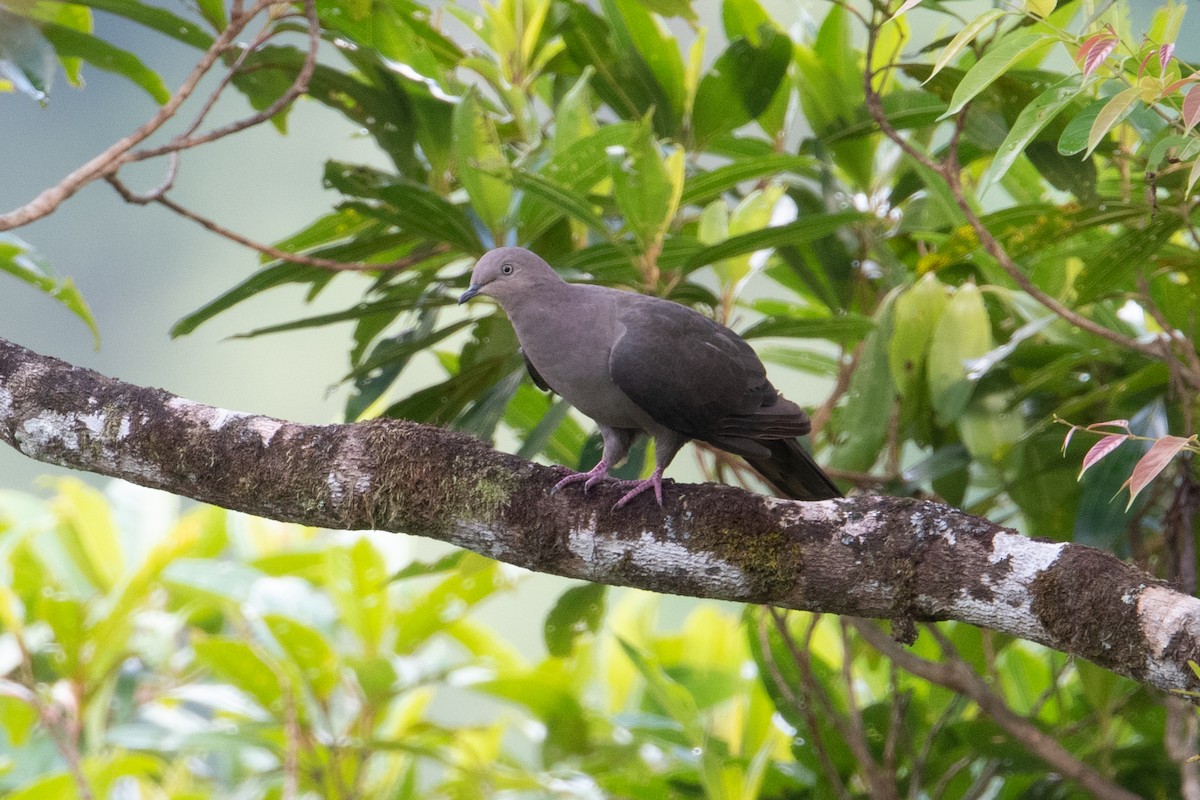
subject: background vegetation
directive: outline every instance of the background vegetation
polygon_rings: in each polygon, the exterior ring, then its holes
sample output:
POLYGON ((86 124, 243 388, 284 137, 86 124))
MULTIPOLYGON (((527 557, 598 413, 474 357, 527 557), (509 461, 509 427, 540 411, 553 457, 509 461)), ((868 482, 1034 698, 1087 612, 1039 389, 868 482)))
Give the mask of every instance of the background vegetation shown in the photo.
MULTIPOLYGON (((192 123, 152 147, 136 137, 85 181, 106 179, 128 200, 161 205, 260 251, 258 270, 175 325, 182 336, 259 293, 299 284, 313 299, 335 282, 357 282, 356 300, 346 310, 253 329, 252 335, 349 322, 347 419, 392 415, 462 428, 533 458, 590 467, 600 448, 586 423, 526 381, 511 329, 500 312, 467 317, 453 305, 472 258, 498 243, 530 245, 572 278, 631 288, 693 305, 741 331, 778 373, 818 377, 832 388, 814 412, 816 450, 845 485, 872 492, 924 493, 1041 536, 1098 545, 1196 591, 1195 482, 1190 456, 1158 459, 1129 506, 1113 500, 1153 440, 1173 455, 1189 447, 1200 364, 1195 348, 1197 243, 1192 190, 1200 173, 1196 72, 1173 52, 1184 6, 1166 3, 1146 30, 1131 28, 1124 3, 1030 2, 1019 8, 944 2, 933 8, 815 5, 810 25, 784 30, 756 0, 726 0, 713 20, 685 0, 505 0, 476 9, 338 0, 280 5, 201 2, 188 12, 123 0, 71 4, 6 0, 0 8, 0 53, 9 87, 40 98, 57 69, 75 81, 86 66, 119 72, 169 111, 177 97, 139 56, 91 35, 92 12, 118 15, 211 56, 252 110, 235 126, 207 127, 205 99, 192 97, 192 123), (291 100, 302 95, 348 117, 389 159, 387 169, 330 160, 323 178, 342 198, 328 213, 272 246, 249 241, 173 199, 171 181, 138 195, 120 177, 127 164, 159 162, 169 179, 190 150, 262 122, 287 130, 291 100), (1096 437, 1076 436, 1065 453, 1062 420, 1124 424, 1075 479, 1096 437), (934 41, 911 41, 908 14, 941 29, 934 41)), ((544 622, 545 653, 522 652, 473 616, 477 606, 521 579, 470 554, 392 568, 374 538, 333 539, 203 509, 147 523, 136 500, 117 503, 68 480, 50 501, 3 495, 0 552, 9 577, 0 593, 5 786, 17 796, 360 796, 1081 797, 1080 773, 1148 797, 1191 792, 1196 720, 1190 710, 1081 661, 963 625, 927 628, 909 655, 852 621, 698 604, 676 628, 658 626, 655 598, 582 586, 565 593, 544 622)), ((46 291, 89 322, 86 300, 38 258, 34 244, 0 232, 0 270, 46 291)), ((701 451, 705 476, 754 484, 734 463, 701 451)), ((0 216, 0 231, 28 225, 40 209, 0 216)), ((638 450, 626 470, 643 471, 648 454, 638 450)))

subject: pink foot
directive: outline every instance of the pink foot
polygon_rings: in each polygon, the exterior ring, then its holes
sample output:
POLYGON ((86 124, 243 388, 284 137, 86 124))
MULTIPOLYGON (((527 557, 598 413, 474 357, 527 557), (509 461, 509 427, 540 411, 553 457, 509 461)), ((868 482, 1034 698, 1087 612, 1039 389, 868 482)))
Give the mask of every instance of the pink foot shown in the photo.
POLYGON ((598 482, 606 478, 610 463, 602 459, 591 471, 573 473, 563 478, 553 486, 549 493, 554 494, 564 487, 579 482, 584 482, 584 493, 586 494, 589 489, 598 482))
POLYGON ((649 479, 634 481, 623 481, 621 485, 633 485, 631 489, 619 499, 612 509, 616 510, 621 509, 633 499, 647 490, 653 488, 655 497, 659 506, 662 507, 662 470, 656 470, 649 479))

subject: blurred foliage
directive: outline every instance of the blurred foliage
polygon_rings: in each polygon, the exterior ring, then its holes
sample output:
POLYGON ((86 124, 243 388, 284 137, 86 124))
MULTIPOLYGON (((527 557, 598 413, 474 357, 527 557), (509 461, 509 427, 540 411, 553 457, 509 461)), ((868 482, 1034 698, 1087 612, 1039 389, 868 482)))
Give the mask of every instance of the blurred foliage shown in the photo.
MULTIPOLYGON (((1196 574, 1190 461, 1165 472, 1127 509, 1111 502, 1142 452, 1127 443, 1077 481, 1084 436, 1060 453, 1065 430, 1053 421, 1126 420, 1137 436, 1191 435, 1196 394, 1177 378, 1195 356, 1197 237, 1191 188, 1200 174, 1200 80, 1172 49, 1185 5, 1166 2, 1145 31, 1132 29, 1126 3, 1008 2, 963 21, 954 0, 869 19, 837 4, 786 28, 755 0, 724 0, 710 20, 689 0, 498 0, 473 6, 316 1, 324 48, 307 92, 378 144, 387 168, 329 161, 323 178, 341 202, 276 246, 292 253, 367 267, 349 272, 265 257, 257 271, 177 324, 178 336, 266 290, 298 283, 315 299, 332 280, 361 282, 361 299, 344 311, 255 328, 250 335, 351 321, 348 419, 390 415, 456 427, 513 445, 523 456, 591 467, 597 440, 561 403, 530 386, 505 316, 454 307, 472 259, 497 243, 531 246, 572 279, 630 288, 692 305, 743 332, 780 374, 792 370, 834 385, 815 446, 846 480, 891 493, 926 493, 1040 536, 1101 546, 1172 579, 1196 574), (955 182, 897 149, 867 109, 869 85, 892 129, 913 148, 956 165, 955 182), (1138 344, 1177 330, 1178 362, 1085 330, 1051 306, 1138 344), (919 13, 946 37, 913 42, 909 24, 919 13), (980 239, 985 231, 1016 265, 1015 275, 980 239), (412 380, 418 364, 439 371, 431 386, 412 380), (871 57, 863 49, 862 23, 873 25, 871 57)), ((865 795, 861 760, 842 721, 861 715, 870 756, 893 767, 898 786, 946 797, 1078 797, 966 699, 903 674, 832 621, 791 620, 809 663, 753 611, 743 629, 725 612, 699 605, 679 634, 656 634, 651 601, 628 594, 605 614, 599 590, 572 590, 545 622, 550 659, 531 659, 469 619, 469 608, 511 581, 503 569, 468 556, 442 563, 418 591, 380 583, 380 555, 365 542, 306 551, 230 545, 228 515, 197 511, 153 553, 115 562, 117 530, 72 507, 100 501, 68 486, 51 510, 23 507, 6 538, 13 582, 3 621, 14 688, 6 721, 13 749, 9 785, 28 785, 38 765, 63 764, 34 708, 75 709, 73 739, 87 744, 82 771, 97 783, 125 773, 176 795, 247 785, 248 796, 363 791, 390 797, 487 794, 750 797, 865 795), (425 713, 432 696, 463 684, 511 704, 486 722, 458 728, 425 713), (21 535, 33 519, 52 531, 97 529, 81 538, 21 535), (170 636, 137 635, 149 618, 170 636)), ((1173 796, 1179 774, 1165 764, 1163 708, 1135 685, 1031 645, 949 625, 953 643, 1015 708, 1096 770, 1149 796, 1173 796)), ((201 50, 229 23, 219 1, 198 2, 194 18, 132 0, 0 0, 0 63, 10 87, 44 100, 59 63, 74 84, 84 63, 120 73, 162 102, 161 85, 139 59, 91 36, 91 10, 120 16, 201 50)), ((292 83, 303 61, 302 22, 279 4, 263 45, 245 52, 231 83, 259 110, 292 83)), ((70 286, 51 280, 22 241, 0 240, 0 269, 55 292, 86 314, 70 286)))
MULTIPOLYGON (((876 758, 888 750, 899 787, 943 787, 941 797, 969 797, 999 774, 1007 779, 996 797, 1067 797, 1059 779, 956 694, 899 672, 831 617, 793 614, 783 629, 761 610, 700 602, 669 632, 660 623, 658 595, 586 585, 567 590, 545 617, 546 647, 518 649, 475 616, 484 605, 513 591, 528 574, 465 552, 428 562, 411 561, 408 540, 388 535, 330 534, 204 507, 179 516, 175 498, 115 483, 106 495, 73 479, 59 481, 50 500, 0 491, 0 792, 11 798, 123 797, 186 799, 210 797, 437 798, 825 798, 831 780, 855 789, 859 765, 842 738, 854 713, 876 758)), ((1173 766, 1159 747, 1165 719, 1149 692, 1103 671, 1035 645, 961 625, 943 628, 965 659, 991 675, 1013 710, 1062 735, 1062 744, 1135 786, 1172 788, 1173 766)), ((915 654, 936 657, 935 646, 924 636, 915 654)))

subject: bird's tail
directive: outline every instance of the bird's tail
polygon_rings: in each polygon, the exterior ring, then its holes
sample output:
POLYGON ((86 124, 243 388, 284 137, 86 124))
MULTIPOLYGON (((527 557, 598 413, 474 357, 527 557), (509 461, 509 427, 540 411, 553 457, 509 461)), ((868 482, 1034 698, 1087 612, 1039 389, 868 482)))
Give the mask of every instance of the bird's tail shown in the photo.
POLYGON ((770 449, 770 456, 763 458, 746 458, 747 462, 770 484, 783 496, 796 500, 813 501, 834 498, 843 496, 830 477, 824 473, 811 456, 796 439, 777 439, 773 440, 759 440, 758 443, 770 449))

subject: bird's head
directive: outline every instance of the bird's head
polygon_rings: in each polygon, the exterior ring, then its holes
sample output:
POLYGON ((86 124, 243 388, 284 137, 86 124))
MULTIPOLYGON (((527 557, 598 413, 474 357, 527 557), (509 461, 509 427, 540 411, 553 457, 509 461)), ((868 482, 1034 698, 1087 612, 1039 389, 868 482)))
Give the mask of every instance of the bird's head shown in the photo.
POLYGON ((535 296, 538 289, 552 282, 558 282, 562 280, 544 260, 529 250, 513 247, 505 247, 492 250, 479 259, 472 272, 469 287, 460 297, 458 303, 463 303, 478 295, 491 297, 503 306, 509 301, 524 296, 535 296))

